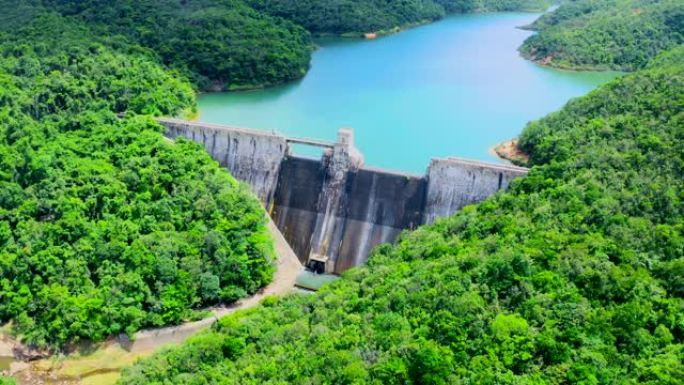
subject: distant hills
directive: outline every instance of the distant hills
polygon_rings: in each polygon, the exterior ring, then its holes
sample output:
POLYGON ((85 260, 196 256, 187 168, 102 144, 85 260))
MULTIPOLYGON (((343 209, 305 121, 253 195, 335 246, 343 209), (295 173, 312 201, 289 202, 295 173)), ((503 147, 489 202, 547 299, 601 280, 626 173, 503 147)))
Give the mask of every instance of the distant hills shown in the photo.
POLYGON ((660 52, 678 45, 684 43, 684 2, 677 0, 577 0, 565 2, 555 11, 544 15, 529 27, 539 32, 527 40, 521 48, 522 54, 532 60, 556 67, 574 69, 604 69, 631 71, 642 68, 660 52))

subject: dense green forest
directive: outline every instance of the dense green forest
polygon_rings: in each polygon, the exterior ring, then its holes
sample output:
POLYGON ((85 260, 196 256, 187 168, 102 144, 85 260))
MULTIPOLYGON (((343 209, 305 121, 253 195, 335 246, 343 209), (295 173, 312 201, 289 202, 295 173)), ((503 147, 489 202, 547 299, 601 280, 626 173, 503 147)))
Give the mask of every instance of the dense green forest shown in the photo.
POLYGON ((579 69, 608 69, 632 71, 643 67, 661 51, 684 43, 684 3, 680 0, 576 0, 565 2, 556 10, 541 17, 529 27, 539 32, 527 40, 521 48, 522 54, 530 59, 557 67, 579 69))
POLYGON ((354 36, 366 32, 389 31, 393 29, 419 23, 432 21, 442 18, 449 13, 454 13, 521 10, 526 11, 539 11, 544 9, 551 3, 546 0, 360 0, 247 0, 253 7, 262 12, 294 21, 316 34, 349 34, 354 36))
POLYGON ((43 0, 46 8, 87 23, 97 36, 120 35, 137 44, 152 49, 159 57, 163 63, 184 73, 202 89, 230 89, 271 85, 302 77, 307 71, 313 46, 308 33, 302 28, 280 18, 273 18, 257 12, 239 0, 199 0, 189 1, 167 0, 90 0, 84 1, 62 0, 43 0))
POLYGON ((273 264, 272 245, 266 229, 264 213, 255 198, 209 158, 203 148, 188 141, 168 142, 162 135, 162 128, 149 115, 180 115, 195 110, 195 96, 191 84, 178 73, 168 71, 156 61, 156 54, 114 38, 93 38, 93 30, 76 20, 38 11, 14 18, 12 31, 0 34, 0 324, 12 321, 13 330, 24 342, 42 347, 57 347, 83 339, 98 340, 123 332, 130 334, 143 327, 175 324, 192 317, 194 309, 221 302, 231 302, 256 290, 272 280, 273 264), (120 119, 115 114, 126 112, 126 118, 120 119))
POLYGON ((652 67, 618 79, 581 98, 569 102, 563 109, 529 125, 521 135, 521 147, 531 155, 529 176, 513 183, 509 191, 499 194, 452 217, 403 235, 396 245, 378 248, 367 265, 347 272, 342 279, 322 289, 316 296, 295 295, 280 299, 269 299, 259 308, 225 317, 210 331, 195 337, 183 346, 163 352, 128 369, 119 384, 442 384, 681 384, 684 377, 684 131, 684 62, 681 48, 658 59, 652 67))

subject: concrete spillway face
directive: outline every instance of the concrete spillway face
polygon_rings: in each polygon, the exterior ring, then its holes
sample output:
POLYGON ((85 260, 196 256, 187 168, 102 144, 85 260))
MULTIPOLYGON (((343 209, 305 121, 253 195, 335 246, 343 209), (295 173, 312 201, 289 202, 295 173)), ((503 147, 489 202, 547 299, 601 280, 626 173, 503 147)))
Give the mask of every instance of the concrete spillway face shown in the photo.
POLYGON ((399 234, 406 229, 413 229, 421 224, 425 197, 426 183, 424 177, 402 173, 392 172, 364 167, 355 172, 349 174, 345 195, 348 201, 344 215, 344 228, 341 246, 336 255, 335 272, 341 272, 352 267, 365 263, 372 250, 379 244, 394 242, 399 234))
POLYGON ((325 178, 317 206, 318 216, 311 239, 311 250, 308 260, 325 263, 325 271, 331 272, 335 270, 335 255, 342 241, 342 234, 344 227, 343 215, 338 215, 344 212, 348 203, 345 191, 346 183, 350 172, 355 172, 363 163, 363 158, 359 151, 354 147, 353 132, 348 129, 341 129, 338 133, 338 138, 333 148, 324 154, 323 164, 326 171, 325 178))

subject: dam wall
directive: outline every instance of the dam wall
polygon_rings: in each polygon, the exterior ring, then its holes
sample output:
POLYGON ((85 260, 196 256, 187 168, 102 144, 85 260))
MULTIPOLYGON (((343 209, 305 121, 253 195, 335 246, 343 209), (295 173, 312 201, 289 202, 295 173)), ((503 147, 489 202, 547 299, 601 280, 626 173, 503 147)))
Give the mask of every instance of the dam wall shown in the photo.
POLYGON ((278 171, 288 148, 287 140, 284 136, 271 132, 247 129, 202 123, 198 123, 172 119, 157 119, 166 129, 166 136, 171 139, 183 137, 202 144, 214 160, 218 161, 221 166, 227 168, 237 180, 247 183, 258 197, 265 205, 269 205, 272 200, 278 178, 278 171))
POLYGON ((508 165, 494 164, 455 158, 433 159, 424 176, 401 173, 364 166, 362 154, 354 147, 353 131, 346 129, 340 130, 335 143, 306 139, 290 138, 271 132, 168 119, 159 119, 170 139, 184 137, 202 144, 211 156, 230 171, 237 179, 248 184, 259 198, 301 262, 320 271, 339 273, 365 262, 372 249, 379 244, 393 242, 403 230, 434 222, 437 218, 452 215, 466 205, 479 202, 509 185, 512 180, 527 173, 527 169, 508 165), (294 143, 323 147, 323 156, 319 159, 302 157, 292 154, 289 146, 294 143))
POLYGON ((428 224, 432 223, 438 218, 451 215, 467 205, 482 201, 500 190, 507 188, 513 179, 527 174, 528 169, 509 165, 487 163, 457 158, 432 159, 427 173, 428 187, 427 199, 424 212, 424 223, 428 224))
POLYGON ((271 214, 274 220, 299 256, 308 256, 306 262, 321 262, 324 271, 339 273, 351 267, 364 263, 372 248, 379 244, 394 241, 401 231, 419 226, 422 222, 427 183, 423 177, 394 173, 362 167, 346 171, 341 175, 341 180, 336 180, 328 174, 325 162, 292 156, 286 158, 281 168, 278 185, 271 214))

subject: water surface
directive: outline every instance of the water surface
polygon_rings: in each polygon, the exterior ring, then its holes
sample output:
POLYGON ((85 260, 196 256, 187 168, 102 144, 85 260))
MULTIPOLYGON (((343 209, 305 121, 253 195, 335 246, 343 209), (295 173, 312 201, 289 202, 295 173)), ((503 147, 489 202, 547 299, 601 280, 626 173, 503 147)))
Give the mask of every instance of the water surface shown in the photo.
POLYGON ((495 144, 518 135, 526 123, 558 109, 571 98, 585 94, 618 74, 562 71, 542 67, 521 58, 516 50, 531 32, 515 28, 532 22, 539 14, 502 13, 494 14, 453 16, 442 21, 372 41, 352 40, 329 40, 320 42, 321 48, 314 53, 311 70, 301 81, 265 90, 201 95, 199 101, 201 121, 275 130, 290 136, 334 140, 338 127, 353 127, 357 145, 365 156, 366 164, 398 170, 423 173, 432 157, 458 156, 489 161, 497 160, 490 150, 495 144))

